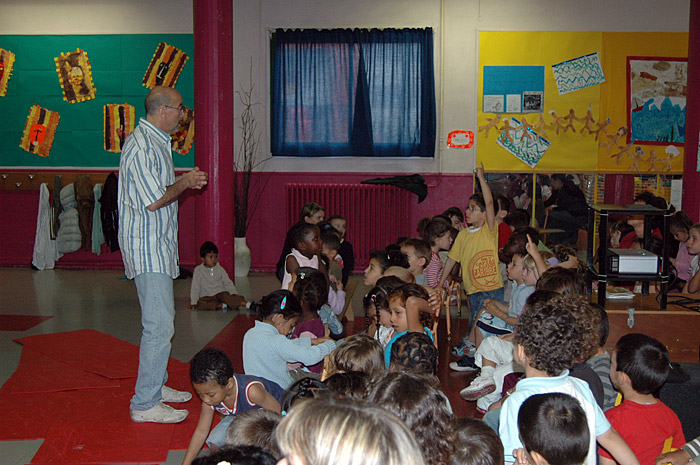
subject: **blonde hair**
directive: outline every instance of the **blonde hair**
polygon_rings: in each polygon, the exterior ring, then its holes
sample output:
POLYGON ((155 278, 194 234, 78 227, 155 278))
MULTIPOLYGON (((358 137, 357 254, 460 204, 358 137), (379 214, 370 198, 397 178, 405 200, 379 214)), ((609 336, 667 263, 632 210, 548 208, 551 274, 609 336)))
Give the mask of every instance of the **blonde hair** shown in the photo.
MULTIPOLYGON (((536 268, 536 264, 532 256, 528 254, 524 257, 522 261, 522 265, 524 270, 531 270, 536 268)), ((546 263, 546 258, 545 261, 546 263)))
POLYGON ((384 360, 384 351, 380 343, 369 335, 363 334, 355 334, 345 339, 343 344, 333 351, 331 355, 332 365, 335 369, 334 372, 344 372, 357 371, 366 373, 372 380, 376 380, 386 373, 386 368, 384 360))
POLYGON ((306 465, 425 465, 425 459, 412 433, 398 417, 375 405, 344 399, 310 399, 299 402, 279 424, 276 430, 277 441, 282 455, 287 457, 296 456, 306 465))

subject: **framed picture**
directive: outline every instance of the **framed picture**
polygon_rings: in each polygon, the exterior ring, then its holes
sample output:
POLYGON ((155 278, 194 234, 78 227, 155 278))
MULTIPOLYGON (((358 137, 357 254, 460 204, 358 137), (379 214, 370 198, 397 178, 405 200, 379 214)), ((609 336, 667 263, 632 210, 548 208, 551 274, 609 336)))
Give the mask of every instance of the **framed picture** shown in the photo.
POLYGON ((627 72, 628 82, 627 91, 628 111, 627 115, 629 131, 628 142, 643 143, 657 145, 685 145, 685 126, 687 83, 687 58, 641 57, 629 56, 627 60, 627 72))

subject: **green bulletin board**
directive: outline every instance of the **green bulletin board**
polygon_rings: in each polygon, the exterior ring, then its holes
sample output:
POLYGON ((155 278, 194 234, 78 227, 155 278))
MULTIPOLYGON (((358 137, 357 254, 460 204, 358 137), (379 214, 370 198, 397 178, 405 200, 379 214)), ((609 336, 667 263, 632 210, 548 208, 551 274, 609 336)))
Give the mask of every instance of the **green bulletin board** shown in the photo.
MULTIPOLYGON (((136 126, 140 117, 145 116, 144 100, 149 90, 141 82, 159 42, 165 42, 184 51, 189 57, 175 87, 182 94, 184 105, 193 109, 193 79, 194 73, 193 38, 191 34, 142 34, 130 35, 0 35, 0 47, 14 53, 16 58, 5 98, 0 96, 0 167, 16 167, 37 169, 62 167, 87 168, 118 168, 120 154, 104 151, 104 105, 129 103, 136 108, 136 126), (93 100, 71 104, 64 100, 54 61, 62 52, 73 52, 78 48, 87 51, 97 95, 93 100), (49 157, 44 157, 24 151, 19 146, 27 117, 33 103, 60 114, 60 120, 49 157)), ((187 155, 173 154, 175 167, 185 168, 194 166, 194 144, 187 155)))

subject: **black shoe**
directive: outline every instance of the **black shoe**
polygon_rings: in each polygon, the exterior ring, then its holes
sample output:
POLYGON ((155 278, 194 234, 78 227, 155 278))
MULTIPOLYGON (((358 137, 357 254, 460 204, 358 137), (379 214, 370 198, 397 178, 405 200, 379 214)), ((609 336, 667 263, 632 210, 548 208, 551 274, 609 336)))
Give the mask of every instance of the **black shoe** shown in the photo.
POLYGON ((466 372, 475 372, 479 371, 479 367, 475 365, 474 358, 465 356, 456 362, 452 362, 449 364, 450 368, 455 371, 466 372))

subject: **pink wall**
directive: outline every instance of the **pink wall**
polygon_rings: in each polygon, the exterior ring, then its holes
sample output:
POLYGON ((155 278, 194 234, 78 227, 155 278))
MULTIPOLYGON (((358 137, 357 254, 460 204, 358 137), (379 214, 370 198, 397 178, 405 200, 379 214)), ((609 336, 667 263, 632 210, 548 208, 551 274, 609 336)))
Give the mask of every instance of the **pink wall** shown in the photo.
MULTIPOLYGON (((285 206, 285 184, 289 182, 332 183, 358 183, 363 180, 378 177, 387 177, 402 173, 376 175, 364 173, 308 173, 274 172, 257 174, 254 180, 265 184, 247 235, 247 243, 252 253, 252 269, 258 271, 272 271, 278 259, 287 229, 285 206)), ((38 191, 4 190, 0 192, 0 213, 4 226, 0 230, 0 266, 29 266, 32 256, 39 196, 38 191)), ((413 194, 412 216, 408 219, 411 231, 415 231, 421 217, 438 214, 448 207, 455 205, 464 208, 472 191, 472 176, 463 174, 424 175, 429 189, 428 197, 421 203, 417 204, 417 197, 413 194)), ((179 236, 181 265, 190 269, 199 263, 198 251, 199 245, 195 243, 195 205, 193 192, 180 199, 179 236)), ((121 254, 111 253, 104 248, 101 256, 82 251, 64 255, 57 263, 57 268, 122 268, 121 254)), ((328 216, 334 212, 327 211, 328 216)), ((224 264, 229 269, 229 264, 224 264)))

